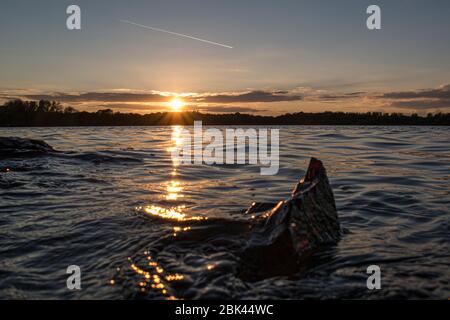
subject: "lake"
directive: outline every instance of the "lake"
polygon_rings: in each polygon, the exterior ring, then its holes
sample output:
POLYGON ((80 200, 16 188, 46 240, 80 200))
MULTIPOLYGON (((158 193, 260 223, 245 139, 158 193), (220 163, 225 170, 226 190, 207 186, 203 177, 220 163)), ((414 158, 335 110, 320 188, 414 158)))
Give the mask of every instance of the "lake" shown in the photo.
POLYGON ((287 126, 280 128, 280 168, 277 175, 262 176, 258 165, 174 165, 169 151, 173 144, 171 127, 4 128, 0 128, 0 136, 14 136, 41 139, 64 153, 37 157, 0 160, 0 299, 198 299, 207 298, 268 299, 344 298, 348 299, 431 298, 448 299, 450 284, 449 220, 450 206, 450 127, 287 126), (334 192, 342 229, 342 237, 339 243, 316 252, 313 261, 292 274, 249 281, 240 277, 236 271, 239 264, 238 252, 245 244, 249 234, 242 232, 247 223, 243 212, 254 202, 274 202, 287 198, 297 182, 305 172, 311 156, 323 161, 334 192), (74 264, 81 268, 81 291, 71 291, 66 288, 66 268, 74 264), (368 265, 378 265, 381 269, 381 290, 367 290, 368 265))

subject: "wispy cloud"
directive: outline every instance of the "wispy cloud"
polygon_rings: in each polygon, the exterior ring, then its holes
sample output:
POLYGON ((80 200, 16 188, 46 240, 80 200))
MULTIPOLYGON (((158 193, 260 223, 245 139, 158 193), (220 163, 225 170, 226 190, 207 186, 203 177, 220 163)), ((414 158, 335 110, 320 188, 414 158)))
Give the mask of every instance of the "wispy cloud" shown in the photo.
POLYGON ((446 99, 450 99, 450 84, 447 84, 435 89, 426 89, 414 91, 408 91, 394 92, 386 93, 382 95, 383 98, 396 99, 416 99, 423 98, 446 99))
MULTIPOLYGON (((90 92, 86 93, 72 94, 63 93, 41 94, 30 94, 20 95, 24 98, 34 100, 56 100, 69 103, 94 102, 167 102, 170 97, 177 94, 164 94, 156 92, 148 93, 112 92, 90 92)), ((225 93, 190 94, 183 98, 187 101, 209 103, 240 103, 263 102, 301 101, 304 98, 300 95, 292 94, 288 91, 269 91, 258 90, 247 92, 225 93)))
POLYGON ((141 104, 137 103, 109 103, 107 104, 103 104, 97 105, 98 108, 111 109, 115 110, 132 111, 162 111, 166 109, 164 106, 158 105, 141 104))
POLYGON ((344 100, 361 98, 365 93, 366 92, 352 92, 354 93, 336 94, 325 94, 316 96, 316 100, 323 101, 333 101, 344 100))
POLYGON ((195 100, 199 102, 212 103, 238 103, 261 102, 273 102, 296 101, 300 101, 304 98, 300 95, 293 95, 288 91, 269 91, 258 90, 254 91, 246 92, 242 93, 220 94, 211 95, 203 96, 196 97, 195 100))
POLYGON ((208 107, 201 107, 195 108, 200 111, 219 113, 234 113, 238 112, 243 113, 262 112, 266 112, 268 110, 253 108, 247 107, 227 106, 212 106, 208 107))
POLYGON ((380 96, 381 99, 385 99, 387 102, 389 107, 418 110, 425 110, 450 109, 450 85, 446 84, 434 89, 425 89, 409 91, 402 91, 385 93, 380 96))
POLYGON ((420 99, 418 100, 395 101, 394 101, 389 104, 390 107, 408 109, 420 110, 439 109, 446 109, 446 108, 450 109, 450 100, 446 100, 424 99, 420 99))
POLYGON ((140 93, 118 92, 87 92, 89 93, 71 94, 62 93, 44 94, 40 94, 24 95, 23 97, 28 99, 35 100, 56 100, 61 102, 65 102, 69 103, 74 102, 139 102, 158 102, 167 101, 168 97, 158 93, 140 93))
POLYGON ((439 88, 384 92, 374 92, 352 91, 348 92, 319 89, 308 87, 297 87, 286 90, 282 89, 267 89, 230 92, 177 93, 151 90, 145 91, 133 91, 128 89, 112 90, 105 92, 91 92, 69 93, 65 92, 41 93, 31 90, 5 90, 0 93, 0 100, 7 100, 19 98, 29 100, 53 100, 72 105, 80 109, 107 108, 137 112, 168 110, 168 102, 175 96, 180 95, 186 103, 186 110, 194 110, 229 113, 236 112, 269 112, 276 113, 275 106, 284 112, 306 110, 323 110, 323 106, 335 110, 350 110, 367 111, 372 110, 397 111, 401 109, 407 112, 419 112, 450 111, 450 84, 437 87, 439 88))

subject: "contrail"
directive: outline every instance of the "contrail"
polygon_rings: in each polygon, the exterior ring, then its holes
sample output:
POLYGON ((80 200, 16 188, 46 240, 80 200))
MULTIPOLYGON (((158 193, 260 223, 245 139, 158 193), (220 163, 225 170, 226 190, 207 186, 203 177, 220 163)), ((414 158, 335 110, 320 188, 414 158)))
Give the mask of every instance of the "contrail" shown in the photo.
POLYGON ((121 22, 125 23, 144 28, 152 30, 166 33, 174 35, 191 39, 199 41, 206 43, 223 47, 231 49, 233 49, 233 47, 228 45, 223 44, 207 40, 191 36, 170 31, 162 29, 151 27, 136 23, 126 20, 118 20, 121 22))

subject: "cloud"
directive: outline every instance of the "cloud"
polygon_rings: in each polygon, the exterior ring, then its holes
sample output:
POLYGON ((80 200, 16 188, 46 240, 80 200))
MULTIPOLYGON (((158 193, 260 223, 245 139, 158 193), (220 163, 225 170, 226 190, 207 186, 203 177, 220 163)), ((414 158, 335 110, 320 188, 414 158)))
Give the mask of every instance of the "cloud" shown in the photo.
POLYGON ((300 101, 304 98, 300 95, 293 95, 286 91, 269 91, 257 90, 253 91, 235 94, 217 94, 198 97, 194 100, 198 102, 211 103, 234 103, 267 102, 275 102, 296 101, 300 101))
POLYGON ((18 98, 17 96, 8 95, 2 94, 0 94, 0 99, 6 101, 10 100, 14 100, 18 98))
MULTIPOLYGON (((166 94, 156 92, 148 93, 112 92, 91 92, 75 94, 62 93, 61 92, 49 94, 25 94, 21 96, 26 99, 37 100, 56 100, 65 103, 100 102, 110 103, 119 102, 166 102, 170 97, 166 94)), ((292 94, 288 91, 274 91, 254 90, 256 91, 231 93, 193 94, 183 98, 187 101, 207 103, 238 103, 261 102, 272 102, 295 101, 299 101, 304 98, 298 94, 292 94)))
POLYGON ((450 100, 442 99, 443 100, 435 99, 422 99, 418 100, 394 101, 389 104, 390 107, 421 110, 434 109, 441 109, 450 108, 450 100))
POLYGON ((152 110, 158 111, 167 109, 167 107, 155 105, 140 104, 130 103, 111 103, 107 104, 101 104, 96 107, 103 108, 117 109, 124 110, 147 111, 154 111, 152 110))
MULTIPOLYGON (((219 113, 235 113, 274 112, 273 108, 263 107, 263 103, 276 104, 289 110, 294 108, 300 108, 306 110, 310 108, 323 108, 324 105, 339 110, 345 109, 371 110, 382 108, 386 110, 399 108, 413 112, 420 110, 450 110, 450 83, 433 89, 410 90, 386 92, 340 91, 331 91, 308 87, 296 87, 289 89, 266 89, 246 91, 222 92, 184 93, 180 94, 186 104, 186 110, 196 110, 219 113)), ((151 90, 145 91, 134 91, 125 89, 106 91, 73 93, 63 92, 39 92, 32 90, 10 90, 0 91, 0 101, 20 98, 24 100, 53 100, 74 106, 81 109, 102 108, 137 112, 158 111, 169 109, 167 103, 176 93, 151 90)))
POLYGON ((434 89, 427 89, 407 91, 390 92, 379 95, 376 98, 388 101, 387 106, 397 108, 420 110, 445 109, 450 108, 450 85, 448 84, 434 89))
POLYGON ((167 101, 168 97, 158 93, 151 93, 107 92, 87 92, 89 93, 71 94, 62 93, 46 94, 40 94, 24 95, 23 97, 28 99, 35 100, 56 100, 62 102, 69 103, 92 102, 162 102, 167 101))
POLYGON ((267 111, 267 110, 245 107, 225 106, 212 106, 210 107, 199 107, 198 110, 201 111, 209 112, 224 113, 234 113, 238 112, 242 113, 257 112, 263 112, 267 111))
POLYGON ((418 99, 422 98, 433 99, 450 99, 450 84, 448 84, 435 89, 427 89, 415 91, 410 91, 394 92, 386 93, 381 96, 382 98, 395 99, 418 99))
POLYGON ((320 95, 315 98, 315 100, 322 101, 328 101, 345 100, 359 98, 364 94, 366 93, 364 92, 351 92, 353 93, 337 94, 326 94, 320 95))

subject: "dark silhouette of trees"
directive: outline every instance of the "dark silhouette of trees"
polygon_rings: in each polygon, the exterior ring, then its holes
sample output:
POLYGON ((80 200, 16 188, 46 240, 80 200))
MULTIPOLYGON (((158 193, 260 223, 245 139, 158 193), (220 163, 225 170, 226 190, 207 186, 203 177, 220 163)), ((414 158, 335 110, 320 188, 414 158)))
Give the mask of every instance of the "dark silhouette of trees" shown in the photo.
POLYGON ((443 113, 429 114, 423 117, 417 114, 407 115, 399 113, 387 113, 375 112, 359 113, 337 112, 308 113, 302 112, 285 114, 278 116, 264 116, 238 113, 230 114, 219 114, 203 113, 195 111, 188 111, 179 113, 161 112, 142 115, 138 114, 114 112, 110 109, 100 110, 96 112, 81 112, 70 106, 64 108, 60 103, 53 101, 33 101, 11 100, 0 106, 0 126, 126 126, 180 125, 191 125, 197 120, 202 121, 204 125, 431 125, 450 126, 450 113, 443 113))
POLYGON ((69 107, 64 108, 64 113, 66 113, 70 114, 80 112, 74 108, 70 106, 67 106, 69 107))

